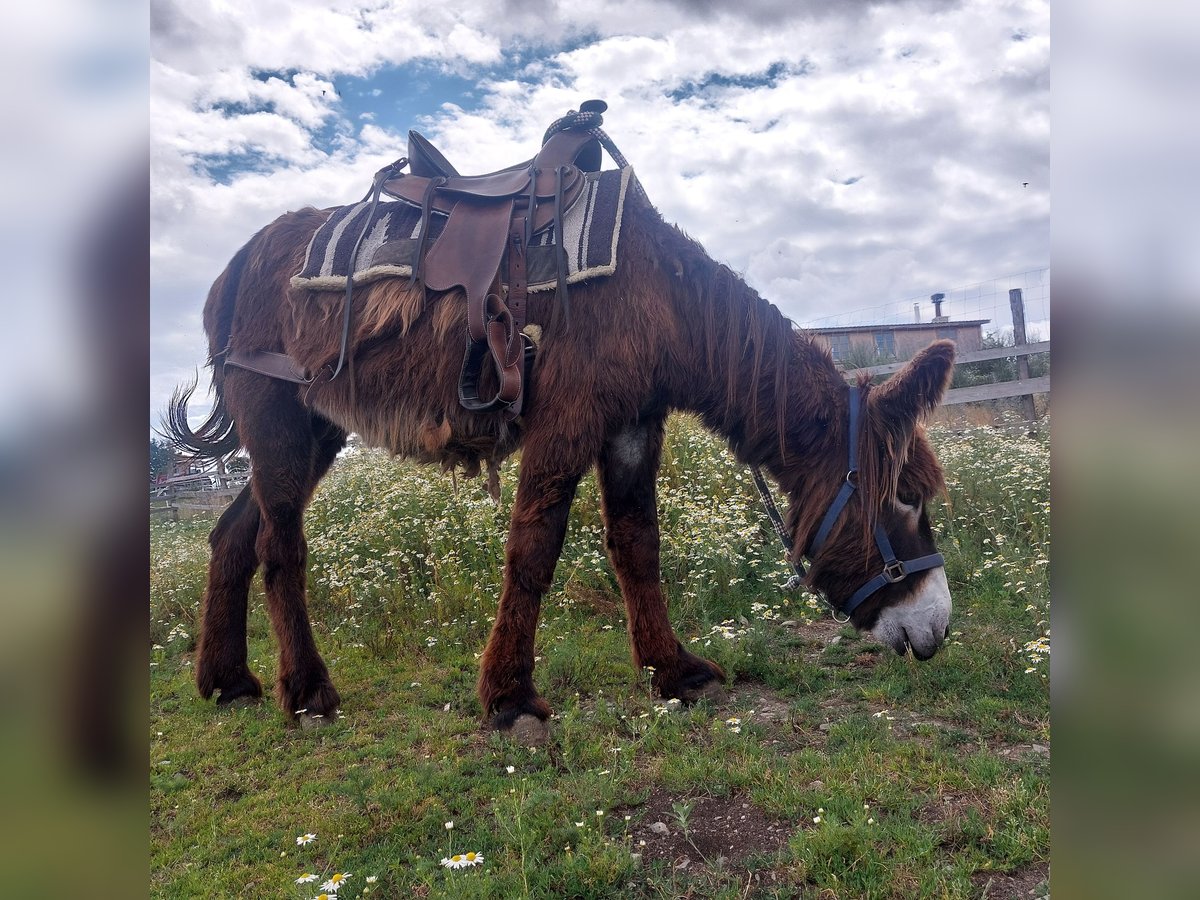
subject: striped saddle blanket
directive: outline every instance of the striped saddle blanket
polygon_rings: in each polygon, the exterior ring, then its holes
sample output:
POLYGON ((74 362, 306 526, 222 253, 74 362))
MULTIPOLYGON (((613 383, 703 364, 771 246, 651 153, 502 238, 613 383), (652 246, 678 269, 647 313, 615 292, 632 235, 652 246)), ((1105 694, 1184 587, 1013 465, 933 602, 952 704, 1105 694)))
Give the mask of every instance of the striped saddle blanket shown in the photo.
MULTIPOLYGON (((310 241, 301 271, 290 279, 292 288, 320 291, 344 290, 351 271, 355 287, 387 278, 409 277, 421 244, 421 208, 405 201, 380 202, 371 231, 363 238, 355 260, 351 259, 370 207, 369 202, 334 208, 310 241)), ((564 246, 568 262, 568 284, 614 274, 624 200, 630 182, 634 177, 631 166, 618 169, 586 174, 583 196, 564 214, 560 236, 554 223, 532 237, 528 251, 527 275, 530 291, 554 290, 557 283, 556 245, 564 246)), ((444 214, 431 211, 427 247, 433 245, 448 219, 444 214)))

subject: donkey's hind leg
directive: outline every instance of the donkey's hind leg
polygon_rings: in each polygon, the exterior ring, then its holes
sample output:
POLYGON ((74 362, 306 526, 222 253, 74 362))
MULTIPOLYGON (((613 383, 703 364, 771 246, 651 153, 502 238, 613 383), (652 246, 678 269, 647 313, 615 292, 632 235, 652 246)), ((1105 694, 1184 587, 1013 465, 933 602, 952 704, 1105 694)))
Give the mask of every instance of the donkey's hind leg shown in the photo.
POLYGON ((340 699, 317 648, 310 625, 306 601, 307 548, 301 518, 318 481, 346 439, 344 432, 301 407, 294 386, 247 374, 246 391, 239 392, 237 409, 231 408, 239 424, 239 433, 255 467, 251 483, 260 518, 254 549, 262 568, 267 608, 280 649, 275 691, 278 703, 290 718, 300 714, 328 719, 334 718, 340 699))
POLYGON ((248 484, 220 517, 209 538, 211 554, 195 668, 198 691, 206 700, 219 690, 218 704, 226 704, 239 698, 258 699, 262 694, 261 683, 247 666, 247 607, 249 587, 258 565, 255 544, 259 526, 259 510, 248 484))
POLYGON ((625 427, 606 441, 599 457, 598 468, 609 557, 618 578, 626 604, 633 657, 636 667, 653 667, 653 684, 663 697, 691 702, 702 698, 719 699, 725 675, 718 665, 685 651, 672 630, 661 586, 659 525, 656 504, 656 480, 663 440, 663 418, 660 414, 625 427))
MULTIPOLYGON (((219 690, 217 704, 222 705, 240 699, 259 699, 262 695, 261 683, 247 665, 247 619, 249 587, 259 563, 256 545, 260 520, 258 504, 249 483, 220 517, 209 538, 212 550, 195 669, 199 692, 206 700, 219 690)), ((314 486, 327 471, 345 442, 345 434, 332 426, 320 427, 313 481, 314 486)))

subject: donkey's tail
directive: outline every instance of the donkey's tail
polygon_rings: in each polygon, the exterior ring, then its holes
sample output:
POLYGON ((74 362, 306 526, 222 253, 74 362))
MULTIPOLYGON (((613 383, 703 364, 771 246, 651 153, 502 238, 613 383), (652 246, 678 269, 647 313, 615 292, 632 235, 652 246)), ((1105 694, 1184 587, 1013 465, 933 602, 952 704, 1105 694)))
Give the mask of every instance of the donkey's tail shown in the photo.
POLYGON ((240 441, 234 421, 229 417, 218 383, 216 402, 208 418, 194 430, 190 426, 187 415, 187 406, 197 386, 197 379, 193 379, 190 383, 178 386, 173 394, 162 423, 165 436, 174 448, 200 458, 219 460, 240 448, 240 441))
POLYGON ((210 289, 204 311, 204 323, 209 339, 209 365, 213 368, 212 386, 216 401, 208 418, 193 431, 188 421, 187 406, 197 386, 198 377, 176 388, 162 420, 162 433, 176 450, 207 459, 219 459, 236 451, 241 445, 235 423, 229 414, 224 401, 224 353, 229 343, 237 295, 251 252, 261 239, 261 231, 238 251, 210 289))

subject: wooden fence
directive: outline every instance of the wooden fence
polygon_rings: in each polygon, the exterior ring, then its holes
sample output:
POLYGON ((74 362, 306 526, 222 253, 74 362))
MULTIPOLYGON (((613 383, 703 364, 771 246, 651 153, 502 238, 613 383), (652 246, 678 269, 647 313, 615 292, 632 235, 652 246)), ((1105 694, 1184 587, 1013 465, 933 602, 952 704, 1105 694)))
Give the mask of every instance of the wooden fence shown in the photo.
MULTIPOLYGON (((1021 397, 1050 392, 1050 374, 1040 376, 1023 378, 1012 381, 952 389, 947 393, 942 405, 950 405, 999 399, 1011 397, 1021 397)), ((1050 351, 1050 340, 1021 346, 994 348, 959 354, 956 358, 956 366, 997 359, 1016 357, 1020 359, 1033 355, 1050 351)), ((853 370, 874 375, 891 374, 903 368, 905 362, 899 362, 853 370)))
POLYGON ((199 513, 216 515, 221 512, 242 489, 245 477, 215 476, 204 475, 159 486, 151 485, 149 495, 149 511, 151 516, 161 516, 176 521, 199 513))
MULTIPOLYGON (((1031 378, 1027 357, 1037 354, 1050 352, 1050 340, 1027 344, 1022 291, 1018 288, 1009 291, 1014 327, 1014 346, 984 349, 956 355, 955 366, 1005 358, 1016 358, 1018 379, 1012 381, 978 385, 949 390, 942 402, 944 406, 1017 397, 1023 398, 1023 409, 1026 421, 1032 422, 1037 418, 1032 395, 1050 392, 1050 374, 1031 378)), ((862 368, 853 371, 876 375, 890 374, 900 370, 907 363, 898 362, 862 368)))

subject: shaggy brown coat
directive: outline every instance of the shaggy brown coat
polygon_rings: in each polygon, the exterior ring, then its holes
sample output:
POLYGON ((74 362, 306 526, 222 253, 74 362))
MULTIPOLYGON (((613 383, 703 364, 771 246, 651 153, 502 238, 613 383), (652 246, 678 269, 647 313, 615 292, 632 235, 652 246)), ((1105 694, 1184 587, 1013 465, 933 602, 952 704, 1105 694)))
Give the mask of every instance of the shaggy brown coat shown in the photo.
MULTIPOLYGON (((310 208, 283 215, 244 246, 212 287, 204 312, 218 405, 209 420, 193 432, 186 423, 186 390, 173 403, 170 426, 179 444, 214 457, 244 446, 253 460, 252 481, 222 516, 211 535, 212 557, 195 669, 200 693, 223 701, 262 693, 246 662, 246 608, 249 583, 261 564, 269 612, 281 648, 276 693, 284 712, 333 715, 340 701, 311 634, 306 609, 303 510, 351 431, 392 453, 477 473, 522 447, 520 474, 506 550, 504 586, 494 626, 481 662, 478 689, 482 712, 504 729, 526 715, 545 721, 550 711, 533 686, 534 639, 541 598, 551 583, 576 485, 591 465, 598 468, 609 556, 625 599, 634 664, 654 667, 653 683, 663 696, 694 699, 725 678, 719 667, 684 650, 671 629, 661 586, 655 486, 667 413, 690 410, 726 439, 739 460, 766 468, 789 497, 796 556, 803 551, 846 474, 848 392, 828 352, 678 229, 665 223, 638 189, 627 198, 617 274, 573 287, 569 324, 550 293, 530 295, 529 320, 543 329, 523 418, 466 412, 458 403, 456 389, 466 327, 464 298, 455 292, 428 295, 397 278, 355 292, 349 372, 302 387, 221 364, 227 347, 284 351, 315 373, 338 357, 342 294, 291 291, 288 280, 301 266, 306 245, 327 214, 310 208)), ((861 488, 813 566, 810 581, 838 605, 882 564, 870 536, 875 520, 883 521, 901 558, 932 552, 933 541, 925 515, 915 522, 895 511, 896 496, 920 506, 942 487, 942 473, 917 422, 939 401, 950 376, 954 345, 939 341, 884 386, 857 385, 864 398, 861 488)), ((868 629, 881 608, 907 597, 920 577, 880 590, 853 613, 854 624, 868 629)))

